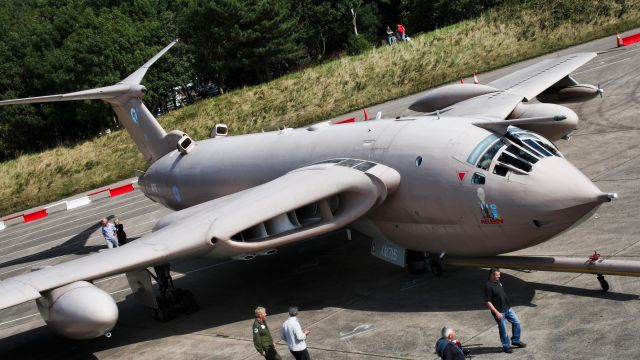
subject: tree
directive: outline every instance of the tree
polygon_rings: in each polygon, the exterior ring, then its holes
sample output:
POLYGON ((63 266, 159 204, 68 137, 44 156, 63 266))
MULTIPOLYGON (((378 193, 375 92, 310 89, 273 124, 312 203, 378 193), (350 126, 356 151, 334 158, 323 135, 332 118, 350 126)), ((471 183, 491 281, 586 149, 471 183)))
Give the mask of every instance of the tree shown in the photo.
POLYGON ((298 23, 288 1, 282 0, 194 0, 188 2, 180 16, 180 27, 181 38, 195 49, 195 65, 197 74, 202 78, 212 80, 227 86, 238 86, 266 81, 285 73, 291 65, 296 64, 304 57, 304 50, 301 45, 298 23))
POLYGON ((417 31, 428 31, 467 19, 474 18, 480 14, 483 10, 496 6, 502 2, 502 0, 437 0, 433 1, 413 0, 402 0, 400 6, 402 18, 417 31))

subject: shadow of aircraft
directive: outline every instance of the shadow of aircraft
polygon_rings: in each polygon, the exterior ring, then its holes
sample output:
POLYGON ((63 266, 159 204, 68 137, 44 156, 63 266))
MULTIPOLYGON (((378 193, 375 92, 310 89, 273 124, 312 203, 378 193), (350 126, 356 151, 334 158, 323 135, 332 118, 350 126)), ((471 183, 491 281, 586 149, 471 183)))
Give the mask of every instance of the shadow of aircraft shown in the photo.
MULTIPOLYGON (((194 333, 215 328, 217 338, 250 336, 235 334, 233 328, 239 322, 246 322, 247 330, 253 318, 253 309, 258 305, 266 307, 271 314, 284 314, 289 306, 294 304, 304 311, 333 307, 369 312, 404 313, 452 312, 484 310, 483 289, 488 274, 486 270, 470 268, 458 268, 446 270, 444 276, 412 275, 394 265, 388 264, 370 255, 370 241, 354 232, 353 240, 345 241, 343 233, 308 241, 282 249, 275 255, 258 257, 250 261, 227 261, 200 271, 195 271, 173 281, 177 287, 192 290, 202 310, 190 315, 182 314, 170 322, 160 323, 152 319, 147 311, 130 295, 119 303, 120 318, 109 339, 104 338, 82 341, 68 340, 53 333, 45 326, 14 334, 0 340, 0 352, 8 354, 7 358, 69 358, 70 352, 79 358, 110 349, 177 335, 194 333)), ((515 306, 531 306, 536 289, 582 295, 580 291, 570 287, 529 283, 503 272, 502 280, 515 306)), ((204 260, 191 260, 172 264, 173 271, 185 273, 194 269, 193 264, 204 260)), ((601 294, 622 301, 636 299, 635 295, 613 294, 601 294)), ((477 354, 498 351, 497 347, 479 347, 474 350, 477 354)), ((585 296, 591 296, 591 291, 583 289, 585 296)))
MULTIPOLYGON (((81 255, 85 255, 92 252, 96 252, 101 249, 106 248, 106 245, 102 243, 99 245, 87 245, 87 243, 92 234, 100 229, 101 225, 98 221, 96 223, 79 232, 78 234, 73 236, 61 244, 37 253, 26 255, 25 256, 0 263, 0 268, 5 268, 10 266, 50 259, 61 256, 70 254, 81 255)), ((110 220, 114 218, 114 214, 107 217, 110 220)), ((133 237, 128 239, 130 241, 137 239, 133 237)))

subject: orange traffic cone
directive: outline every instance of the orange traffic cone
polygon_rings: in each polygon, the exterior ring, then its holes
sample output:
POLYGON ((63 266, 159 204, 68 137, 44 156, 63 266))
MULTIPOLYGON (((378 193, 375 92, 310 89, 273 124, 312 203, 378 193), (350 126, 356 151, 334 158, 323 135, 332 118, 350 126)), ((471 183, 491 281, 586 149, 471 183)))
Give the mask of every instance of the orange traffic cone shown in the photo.
POLYGON ((364 118, 365 121, 369 120, 369 116, 366 108, 363 108, 364 118))
POLYGON ((475 71, 473 75, 474 80, 474 84, 479 84, 479 81, 477 77, 475 71))
POLYGON ((624 45, 624 43, 618 32, 616 32, 617 43, 617 47, 625 46, 624 45))
POLYGON ((464 84, 464 80, 462 77, 460 80, 461 85, 462 84, 464 84))

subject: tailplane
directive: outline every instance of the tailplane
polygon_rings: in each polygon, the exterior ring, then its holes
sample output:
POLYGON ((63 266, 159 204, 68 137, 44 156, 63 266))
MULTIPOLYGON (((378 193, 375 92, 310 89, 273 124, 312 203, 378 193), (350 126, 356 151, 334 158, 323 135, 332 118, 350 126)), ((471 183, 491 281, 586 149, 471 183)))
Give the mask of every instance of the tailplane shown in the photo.
POLYGON ((176 149, 178 142, 186 135, 181 131, 173 131, 167 134, 155 118, 142 102, 141 98, 147 89, 140 84, 150 66, 169 50, 177 41, 173 41, 138 69, 122 81, 114 85, 76 92, 64 94, 0 101, 0 105, 39 103, 96 99, 100 99, 110 104, 115 112, 121 125, 124 126, 146 159, 152 163, 171 151, 176 149))

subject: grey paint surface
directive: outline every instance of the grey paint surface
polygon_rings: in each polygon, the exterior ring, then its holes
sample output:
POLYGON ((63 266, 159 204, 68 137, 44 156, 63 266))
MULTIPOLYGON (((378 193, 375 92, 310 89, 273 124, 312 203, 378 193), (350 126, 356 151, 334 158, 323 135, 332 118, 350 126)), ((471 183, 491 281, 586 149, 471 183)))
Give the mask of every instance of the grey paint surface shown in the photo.
MULTIPOLYGON (((593 154, 595 157, 595 160, 599 160, 597 159, 605 156, 604 152, 605 153, 606 153, 613 147, 610 145, 606 147, 602 147, 602 151, 597 154, 593 154)), ((609 161, 604 161, 600 164, 596 163, 595 167, 600 167, 599 171, 604 171, 607 167, 608 164, 609 166, 609 161)), ((572 160, 569 155, 571 151, 571 146, 574 145, 570 143, 566 145, 568 146, 563 146, 563 150, 567 156, 569 158, 572 160)), ((633 129, 629 129, 627 126, 626 130, 623 126, 623 129, 618 129, 617 134, 618 136, 623 135, 624 137, 624 133, 633 132, 633 129)), ((618 155, 623 158, 634 155, 632 154, 634 153, 626 151, 628 152, 619 152, 618 155), (622 154, 624 155, 619 155, 622 154)), ((633 165, 633 161, 631 158, 631 164, 628 164, 628 165, 632 167, 627 171, 631 174, 637 174, 637 168, 635 168, 635 173, 634 170, 633 165)), ((579 250, 585 250, 585 246, 587 249, 590 245, 585 244, 581 247, 577 247, 578 250, 574 250, 577 251, 570 254, 580 254, 579 250)), ((580 112, 583 121, 582 126, 590 126, 585 118, 585 114, 582 112, 580 112)), ((581 154, 581 156, 580 160, 587 161, 593 161, 594 159, 588 160, 588 156, 584 156, 587 154, 581 154)), ((593 106, 597 102, 593 101, 595 102, 585 104, 581 107, 585 107, 588 109, 589 106, 593 106)), ((616 145, 621 147, 625 146, 623 141, 618 141, 616 145)), ((588 226, 588 224, 584 224, 584 225, 575 230, 574 231, 574 232, 584 228, 586 226, 588 226)), ((351 277, 347 276, 348 279, 353 279, 358 277, 358 275, 352 275, 351 277)), ((582 164, 585 165, 583 169, 590 169, 594 166, 585 166, 588 164, 582 164)), ((596 128, 596 132, 591 135, 591 137, 595 136, 600 133, 597 132, 598 128, 596 128)), ((570 248, 565 248, 564 247, 565 251, 571 251, 575 249, 570 248)), ((607 104, 607 100, 610 98, 605 98, 607 99, 603 100, 602 104, 607 104)), ((621 189, 621 194, 622 198, 621 201, 624 201, 624 195, 621 189)), ((548 276, 552 280, 554 279, 554 275, 545 275, 548 276)), ((366 286, 367 282, 365 279, 362 286, 366 286)), ((630 218, 625 219, 624 216, 621 220, 624 222, 630 218)), ((631 135, 629 137, 630 141, 635 138, 631 135)), ((575 138, 580 136, 579 135, 581 134, 577 134, 573 141, 575 142, 575 138)), ((586 238, 583 233, 582 239, 578 240, 582 240, 586 238)), ((549 243, 557 243, 556 239, 553 241, 549 243)), ((331 271, 331 269, 324 268, 324 270, 329 271, 331 271)), ((612 136, 610 135, 604 135, 603 138, 607 138, 607 136, 612 136)), ((603 80, 603 87, 607 85, 603 80)), ((607 94, 611 94, 612 89, 611 91, 610 89, 607 94)), ((280 290, 284 290, 285 292, 288 290, 281 288, 280 289, 280 290)), ((365 264, 369 264, 366 260, 362 260, 365 261, 365 264)), ((606 176, 602 175, 604 176, 600 178, 605 178, 606 181, 606 176)), ((615 175, 611 178, 615 180, 615 175)), ((544 244, 545 246, 541 247, 544 249, 546 245, 548 244, 544 244)), ((457 279, 464 279, 464 277, 462 278, 458 277, 457 279)), ((439 283, 437 282, 439 281, 435 280, 435 284, 439 283)), ((372 298, 376 299, 376 296, 372 296, 372 298)), ((239 330, 242 330, 242 326, 240 326, 239 330)), ((538 248, 533 248, 532 251, 539 248, 537 247, 538 248)), ((635 189, 637 192, 637 183, 635 189)), ((590 253, 590 249, 589 251, 586 251, 586 253, 590 253)), ((256 265, 247 265, 250 267, 256 265)), ((391 272, 391 270, 395 271, 395 269, 389 269, 391 272)), ((411 321, 408 321, 408 324, 411 324, 411 321)), ((293 256, 293 260, 297 257, 293 256)), ((370 286, 374 286, 374 284, 368 283, 372 285, 370 286)), ((358 337, 353 337, 354 340, 358 337)), ((421 326, 426 326, 423 324, 421 324, 421 326)), ((270 259, 265 259, 265 261, 269 260, 270 259)), ((588 134, 584 136, 590 136, 588 134)), ((601 208, 601 212, 604 211, 601 208)), ((577 245, 575 243, 575 241, 573 245, 577 245)), ((457 276, 454 273, 453 276, 457 276)), ((460 293, 464 295, 464 292, 460 293)), ((345 306, 346 309, 349 306, 345 306)), ((493 338, 489 336, 489 339, 493 338)), ((373 349, 373 347, 372 347, 368 349, 373 349)), ((635 110, 637 111, 637 106, 635 110)), ((622 122, 623 120, 624 122, 624 116, 623 118, 622 122)), ((623 163, 627 164, 623 161, 622 163, 623 163)), ((429 345, 428 349, 429 347, 430 349, 430 343, 429 345)), ((608 129, 609 131, 612 129, 608 129)), ((589 141, 593 141, 592 139, 589 141)), ((614 150, 618 150, 620 149, 616 149, 614 150)), ((593 220, 597 220, 599 219, 595 219, 593 220)), ((371 290, 369 291, 373 291, 375 290, 371 290)), ((589 175, 588 171, 587 174, 589 175)), ((535 273, 534 275, 531 276, 535 276, 535 273)), ((592 278, 591 281, 593 282, 592 278)), ((458 290, 460 291, 459 287, 458 290)), ((598 106, 597 103, 596 106, 598 106)), ((595 120, 598 121, 598 119, 595 120)), ((634 148, 630 149, 633 150, 633 149, 634 148)), ((627 216, 629 216, 628 213, 627 216)), ((12 229, 7 229, 10 230, 12 229)), ((627 280, 629 279, 624 279, 627 280)), ((276 295, 275 293, 274 296, 276 295)), ((526 350, 529 351, 531 350, 526 350)), ((620 353, 623 354, 625 353, 620 353)))

